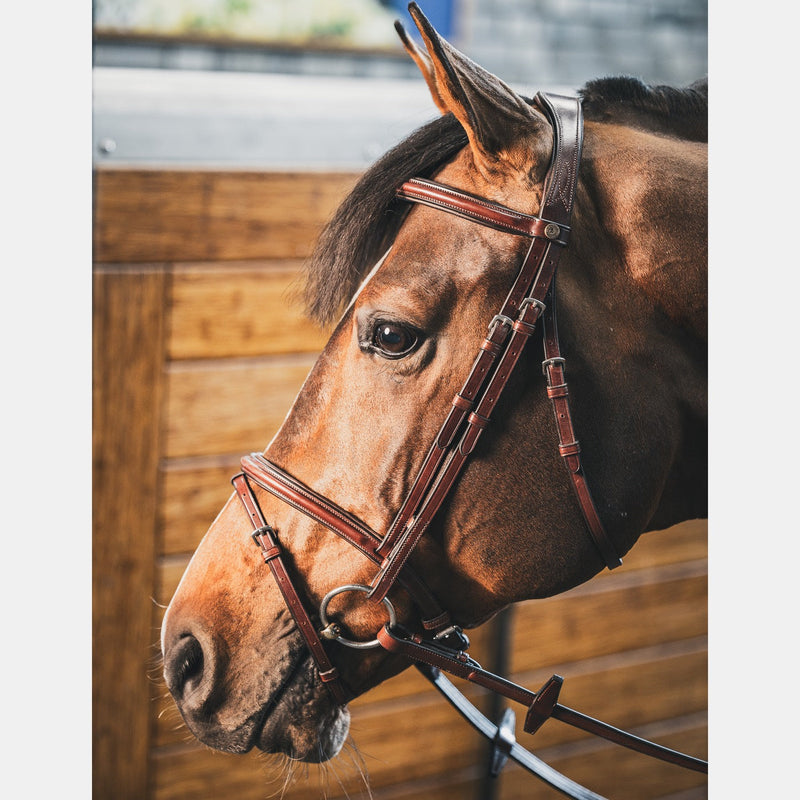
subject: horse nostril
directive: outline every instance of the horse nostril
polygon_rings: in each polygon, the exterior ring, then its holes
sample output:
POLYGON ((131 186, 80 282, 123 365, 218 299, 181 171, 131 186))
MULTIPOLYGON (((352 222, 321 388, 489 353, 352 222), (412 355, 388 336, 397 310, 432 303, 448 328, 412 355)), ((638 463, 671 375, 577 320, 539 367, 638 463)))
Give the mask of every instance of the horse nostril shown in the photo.
POLYGON ((177 641, 169 655, 165 671, 165 678, 169 689, 176 698, 183 698, 195 691, 203 680, 204 658, 203 649, 199 641, 190 634, 186 634, 177 641))

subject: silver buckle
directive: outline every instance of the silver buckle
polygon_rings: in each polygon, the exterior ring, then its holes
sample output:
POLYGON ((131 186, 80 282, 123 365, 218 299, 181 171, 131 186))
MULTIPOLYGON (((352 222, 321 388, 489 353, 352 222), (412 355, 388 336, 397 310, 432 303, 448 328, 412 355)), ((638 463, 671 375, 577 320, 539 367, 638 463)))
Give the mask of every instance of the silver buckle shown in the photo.
POLYGON ((541 301, 533 297, 527 297, 523 299, 520 305, 520 312, 523 312, 527 306, 532 305, 538 307, 540 311, 540 316, 546 309, 546 305, 541 301))
POLYGON ((547 374, 547 367, 550 365, 554 365, 558 364, 563 367, 565 363, 565 359, 562 357, 554 357, 546 359, 542 362, 542 374, 546 376, 547 374))
POLYGON ((507 316, 500 314, 496 314, 490 322, 488 328, 490 332, 492 331, 496 322, 500 322, 500 323, 509 327, 510 328, 513 324, 513 320, 507 316))

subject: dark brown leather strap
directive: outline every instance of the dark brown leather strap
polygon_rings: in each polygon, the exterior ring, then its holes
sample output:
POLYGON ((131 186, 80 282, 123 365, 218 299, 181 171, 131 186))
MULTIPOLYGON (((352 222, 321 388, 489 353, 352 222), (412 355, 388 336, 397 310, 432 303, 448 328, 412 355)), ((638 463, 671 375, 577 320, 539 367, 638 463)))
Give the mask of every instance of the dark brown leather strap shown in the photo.
POLYGON ((577 186, 578 170, 582 153, 583 129, 582 105, 576 98, 557 94, 540 92, 534 97, 534 102, 545 114, 554 128, 553 145, 550 168, 545 179, 541 214, 561 225, 569 224, 574 205, 577 186))
POLYGON ((531 237, 537 236, 555 240, 564 246, 568 242, 570 230, 565 223, 557 224, 550 220, 524 214, 448 186, 420 178, 413 178, 403 184, 397 192, 397 197, 443 210, 500 230, 531 237))
POLYGON ((295 589, 281 557, 281 549, 275 537, 275 532, 266 522, 244 474, 238 474, 232 480, 232 484, 246 511, 254 529, 253 538, 261 549, 262 555, 277 583, 286 604, 297 626, 307 645, 318 670, 319 677, 325 684, 338 704, 345 705, 347 701, 346 693, 340 681, 338 672, 329 659, 306 610, 295 589))
POLYGON ((622 562, 600 519, 584 474, 580 453, 580 445, 575 434, 568 397, 569 392, 565 376, 565 360, 561 354, 557 326, 556 299, 556 283, 554 279, 548 298, 547 308, 543 317, 543 342, 544 352, 543 371, 547 380, 547 394, 552 403, 559 440, 559 452, 567 469, 577 499, 591 536, 609 569, 619 567, 622 562))
POLYGON ((405 637, 385 626, 378 631, 377 638, 382 647, 390 652, 403 655, 413 661, 430 665, 504 696, 529 708, 529 715, 526 721, 526 731, 533 732, 549 717, 643 754, 698 772, 708 772, 707 762, 643 739, 555 702, 562 682, 557 675, 547 681, 540 692, 533 692, 485 670, 465 653, 450 651, 433 643, 425 642, 416 636, 405 637))

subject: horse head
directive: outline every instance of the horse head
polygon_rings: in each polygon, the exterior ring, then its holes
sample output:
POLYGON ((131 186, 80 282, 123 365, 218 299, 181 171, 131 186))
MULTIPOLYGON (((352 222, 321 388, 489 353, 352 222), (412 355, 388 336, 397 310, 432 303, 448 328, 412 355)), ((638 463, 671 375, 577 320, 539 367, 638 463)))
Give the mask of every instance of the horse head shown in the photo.
MULTIPOLYGON (((396 201, 395 188, 416 175, 526 215, 536 216, 553 155, 554 126, 547 114, 445 42, 412 3, 425 51, 399 30, 407 50, 419 67, 442 117, 391 151, 366 173, 324 232, 309 269, 307 296, 311 314, 321 322, 339 321, 280 429, 263 453, 267 460, 371 530, 385 535, 396 518, 434 440, 530 247, 530 239, 419 203, 396 201)), ((625 555, 642 533, 706 514, 706 148, 693 124, 671 125, 664 95, 646 103, 613 85, 624 97, 605 102, 603 83, 584 89, 585 131, 569 245, 561 258, 558 275, 562 351, 568 356, 572 411, 598 513, 617 553, 625 555)), ((165 679, 189 728, 201 741, 220 750, 281 752, 305 761, 323 761, 337 754, 348 733, 348 711, 326 688, 286 602, 252 540, 253 522, 235 492, 210 527, 193 557, 166 612, 162 633, 165 679)), ((540 344, 533 336, 472 455, 407 562, 416 577, 462 627, 477 626, 512 602, 556 594, 587 580, 604 568, 559 455, 552 410, 543 385, 540 344)), ((377 565, 321 522, 255 485, 253 493, 280 549, 295 590, 316 626, 322 597, 342 585, 369 585, 377 565)), ((406 668, 408 661, 383 649, 348 649, 333 644, 327 648, 348 699, 406 668)), ((360 592, 341 592, 327 607, 351 641, 371 640, 387 619, 384 604, 369 602, 360 592)), ((387 593, 399 624, 412 631, 422 631, 416 598, 400 583, 387 593)), ((685 95, 675 90, 674 103, 702 104, 702 86, 685 95)))

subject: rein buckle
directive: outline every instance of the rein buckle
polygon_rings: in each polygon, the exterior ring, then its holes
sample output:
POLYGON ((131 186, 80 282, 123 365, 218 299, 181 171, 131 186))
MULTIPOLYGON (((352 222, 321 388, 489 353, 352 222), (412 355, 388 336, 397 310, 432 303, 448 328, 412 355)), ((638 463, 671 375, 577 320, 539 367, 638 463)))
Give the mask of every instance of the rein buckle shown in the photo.
POLYGON ((458 625, 454 624, 433 635, 433 640, 453 650, 464 651, 468 649, 470 645, 470 641, 468 637, 458 625))

